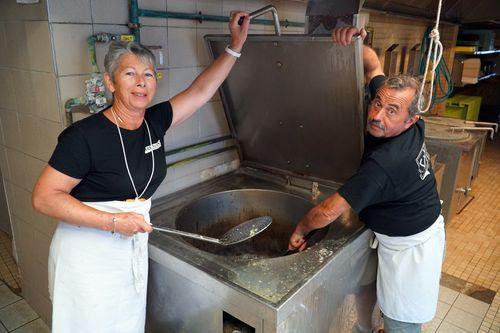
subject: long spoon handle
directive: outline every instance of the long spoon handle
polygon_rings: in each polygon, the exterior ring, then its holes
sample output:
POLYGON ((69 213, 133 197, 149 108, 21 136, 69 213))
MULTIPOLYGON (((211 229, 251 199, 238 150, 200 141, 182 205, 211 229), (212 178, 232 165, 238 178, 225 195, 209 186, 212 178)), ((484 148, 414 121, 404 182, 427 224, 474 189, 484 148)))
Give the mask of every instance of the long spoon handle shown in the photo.
POLYGON ((153 229, 159 231, 165 232, 195 239, 200 239, 198 240, 206 241, 218 244, 221 244, 219 239, 192 233, 172 229, 168 228, 162 228, 153 226, 153 229))

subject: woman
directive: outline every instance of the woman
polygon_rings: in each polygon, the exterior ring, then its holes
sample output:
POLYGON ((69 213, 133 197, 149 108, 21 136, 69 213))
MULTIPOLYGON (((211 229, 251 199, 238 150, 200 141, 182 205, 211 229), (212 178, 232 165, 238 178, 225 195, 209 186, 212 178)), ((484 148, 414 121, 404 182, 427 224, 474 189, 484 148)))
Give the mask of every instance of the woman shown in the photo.
POLYGON ((61 133, 57 146, 48 164, 42 172, 35 186, 32 199, 35 210, 60 220, 51 244, 49 258, 49 289, 53 304, 52 332, 144 332, 148 256, 147 251, 148 233, 152 231, 149 221, 150 198, 166 175, 163 139, 167 128, 179 125, 210 99, 229 73, 247 37, 249 19, 247 13, 235 12, 230 22, 231 44, 187 89, 166 102, 147 108, 156 91, 156 77, 153 54, 137 43, 113 43, 105 59, 105 84, 114 97, 113 105, 104 111, 76 123, 61 133), (245 18, 242 26, 237 25, 239 18, 245 18))

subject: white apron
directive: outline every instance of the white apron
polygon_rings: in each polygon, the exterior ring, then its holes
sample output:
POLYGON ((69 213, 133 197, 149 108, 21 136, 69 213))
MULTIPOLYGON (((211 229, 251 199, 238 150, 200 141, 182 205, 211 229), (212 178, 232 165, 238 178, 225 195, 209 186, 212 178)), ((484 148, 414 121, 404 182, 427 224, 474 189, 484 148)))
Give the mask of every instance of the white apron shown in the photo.
POLYGON ((377 295, 381 311, 388 317, 395 320, 411 323, 423 323, 432 320, 435 314, 438 300, 439 284, 445 246, 444 218, 440 215, 433 225, 427 229, 415 235, 403 237, 391 237, 383 234, 375 233, 378 243, 378 252, 377 295))
MULTIPOLYGON (((131 237, 90 228, 75 226, 61 221, 54 234, 50 248, 49 261, 49 291, 53 304, 52 333, 144 333, 148 264, 148 233, 139 233, 131 237)), ((152 200, 130 202, 116 201, 84 203, 89 206, 109 213, 132 212, 144 215, 146 221, 149 222, 149 212, 152 200)))

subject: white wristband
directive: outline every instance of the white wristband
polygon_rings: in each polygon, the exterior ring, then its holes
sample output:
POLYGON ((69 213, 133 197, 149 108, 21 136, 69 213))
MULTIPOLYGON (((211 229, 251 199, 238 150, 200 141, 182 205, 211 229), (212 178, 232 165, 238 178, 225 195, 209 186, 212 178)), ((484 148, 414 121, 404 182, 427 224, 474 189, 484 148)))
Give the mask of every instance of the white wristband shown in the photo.
POLYGON ((235 51, 230 48, 228 44, 225 49, 225 53, 226 52, 231 55, 237 58, 239 58, 241 55, 241 53, 235 51))

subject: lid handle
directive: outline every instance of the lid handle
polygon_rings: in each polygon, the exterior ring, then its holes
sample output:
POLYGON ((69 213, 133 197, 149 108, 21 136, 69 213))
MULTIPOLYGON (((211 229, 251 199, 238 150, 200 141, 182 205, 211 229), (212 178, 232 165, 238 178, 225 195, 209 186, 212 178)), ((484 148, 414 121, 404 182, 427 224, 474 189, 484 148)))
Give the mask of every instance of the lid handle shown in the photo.
MULTIPOLYGON (((268 5, 249 14, 249 19, 252 20, 252 19, 262 15, 270 11, 272 12, 274 22, 275 30, 275 34, 278 36, 282 35, 281 34, 280 23, 277 10, 275 6, 273 5, 268 5)), ((239 25, 242 25, 243 21, 242 17, 238 22, 239 25)))

